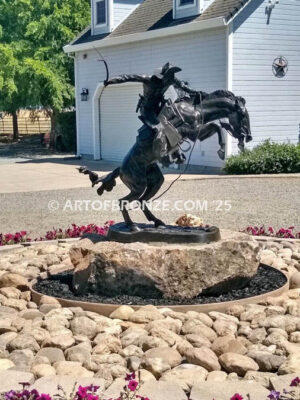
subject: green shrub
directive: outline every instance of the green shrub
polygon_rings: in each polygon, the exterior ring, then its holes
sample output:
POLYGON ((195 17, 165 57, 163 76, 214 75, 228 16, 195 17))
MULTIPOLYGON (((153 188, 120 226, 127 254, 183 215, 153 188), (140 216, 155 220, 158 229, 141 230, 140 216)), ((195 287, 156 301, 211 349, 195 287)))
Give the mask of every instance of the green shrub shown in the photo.
POLYGON ((56 140, 56 149, 59 151, 76 152, 76 111, 68 111, 60 113, 57 117, 57 128, 58 134, 56 140))
POLYGON ((284 144, 272 143, 269 139, 252 150, 247 150, 243 153, 229 157, 226 161, 224 171, 229 174, 267 174, 290 173, 300 173, 300 144, 296 145, 290 144, 284 144))

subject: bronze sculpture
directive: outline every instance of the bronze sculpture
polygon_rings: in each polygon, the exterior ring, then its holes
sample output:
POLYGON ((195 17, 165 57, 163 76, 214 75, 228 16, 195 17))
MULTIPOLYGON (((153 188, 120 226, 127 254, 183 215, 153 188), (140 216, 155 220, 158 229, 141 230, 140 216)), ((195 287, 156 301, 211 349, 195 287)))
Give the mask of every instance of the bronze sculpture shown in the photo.
POLYGON ((219 90, 209 94, 191 89, 175 77, 175 73, 182 70, 167 63, 161 70, 161 74, 156 74, 152 76, 132 75, 125 75, 108 80, 103 84, 107 85, 128 82, 142 82, 144 86, 144 93, 140 98, 137 109, 140 113, 140 118, 144 124, 140 129, 136 142, 125 158, 121 166, 105 176, 99 178, 96 174, 84 167, 79 168, 80 172, 89 175, 93 185, 101 183, 97 193, 101 196, 106 191, 111 191, 116 184, 116 178, 120 177, 123 183, 130 189, 130 193, 120 200, 120 206, 126 226, 132 231, 138 231, 140 227, 131 220, 126 205, 131 202, 138 201, 143 205, 142 209, 147 219, 153 222, 156 228, 166 226, 163 222, 153 215, 146 203, 156 195, 164 182, 164 178, 159 167, 158 163, 168 166, 172 163, 183 164, 186 158, 182 152, 180 146, 187 139, 195 143, 198 140, 203 141, 217 133, 220 147, 218 154, 221 159, 225 159, 225 135, 228 131, 232 136, 238 139, 240 149, 244 150, 244 142, 252 141, 249 115, 245 105, 245 100, 226 90, 219 90), (189 94, 173 102, 165 99, 164 94, 171 85, 189 94))

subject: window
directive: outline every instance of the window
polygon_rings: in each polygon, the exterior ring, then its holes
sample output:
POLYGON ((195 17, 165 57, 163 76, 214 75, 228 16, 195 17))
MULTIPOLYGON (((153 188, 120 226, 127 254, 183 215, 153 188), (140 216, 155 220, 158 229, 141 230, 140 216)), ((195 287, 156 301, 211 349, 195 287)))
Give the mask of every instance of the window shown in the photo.
POLYGON ((106 24, 106 0, 101 0, 96 2, 96 25, 102 25, 106 24))
POLYGON ((186 6, 193 5, 195 4, 195 0, 180 0, 179 3, 180 6, 186 6))

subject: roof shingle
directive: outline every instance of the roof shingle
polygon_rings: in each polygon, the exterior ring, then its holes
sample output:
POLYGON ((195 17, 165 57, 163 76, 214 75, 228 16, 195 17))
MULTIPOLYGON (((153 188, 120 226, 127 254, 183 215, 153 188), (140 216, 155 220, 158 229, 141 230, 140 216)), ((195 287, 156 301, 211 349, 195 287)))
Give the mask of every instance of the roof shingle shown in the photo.
POLYGON ((165 28, 178 25, 220 17, 223 17, 227 21, 233 17, 249 0, 214 0, 212 4, 200 15, 181 19, 174 20, 172 11, 173 7, 173 0, 144 0, 115 30, 108 34, 94 35, 92 37, 90 29, 85 32, 76 40, 71 44, 76 45, 106 38, 111 38, 165 28))

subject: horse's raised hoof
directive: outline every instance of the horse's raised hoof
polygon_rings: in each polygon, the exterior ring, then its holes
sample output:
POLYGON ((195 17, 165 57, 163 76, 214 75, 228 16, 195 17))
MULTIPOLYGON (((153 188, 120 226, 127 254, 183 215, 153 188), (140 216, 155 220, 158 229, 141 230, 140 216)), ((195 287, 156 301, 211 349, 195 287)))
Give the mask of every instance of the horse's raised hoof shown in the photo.
POLYGON ((245 147, 244 144, 238 144, 238 147, 241 152, 244 152, 245 151, 245 147))
POLYGON ((217 152, 221 160, 224 160, 225 158, 225 151, 220 149, 221 150, 217 150, 219 151, 217 152))

